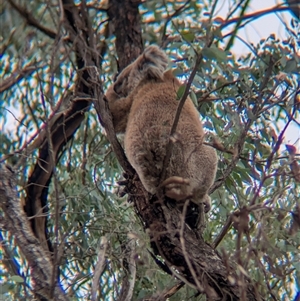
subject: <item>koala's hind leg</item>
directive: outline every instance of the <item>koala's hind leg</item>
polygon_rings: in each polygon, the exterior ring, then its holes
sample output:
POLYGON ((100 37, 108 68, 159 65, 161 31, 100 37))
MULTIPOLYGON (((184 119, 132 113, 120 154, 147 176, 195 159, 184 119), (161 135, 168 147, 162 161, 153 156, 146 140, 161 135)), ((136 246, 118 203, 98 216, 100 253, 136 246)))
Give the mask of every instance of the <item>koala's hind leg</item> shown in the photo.
MULTIPOLYGON (((194 194, 195 189, 194 185, 191 185, 191 180, 176 176, 172 176, 165 180, 161 185, 162 188, 164 188, 165 195, 170 198, 176 200, 177 202, 181 202, 186 200, 190 198, 192 199, 195 197, 194 194)), ((211 200, 210 198, 206 193, 203 198, 195 200, 198 203, 203 203, 204 205, 204 209, 205 213, 209 212, 209 211, 211 207, 211 200)))
POLYGON ((186 199, 190 197, 192 197, 192 190, 190 186, 190 183, 189 179, 185 179, 181 177, 177 176, 173 176, 168 178, 160 185, 165 189, 165 192, 166 196, 177 201, 181 201, 186 199))

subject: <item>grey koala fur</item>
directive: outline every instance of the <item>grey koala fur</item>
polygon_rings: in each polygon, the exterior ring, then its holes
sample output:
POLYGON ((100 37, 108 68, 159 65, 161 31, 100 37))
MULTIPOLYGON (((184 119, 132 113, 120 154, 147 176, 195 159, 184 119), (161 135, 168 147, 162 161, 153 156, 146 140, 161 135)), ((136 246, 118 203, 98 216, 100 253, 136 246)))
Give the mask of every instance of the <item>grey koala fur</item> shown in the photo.
POLYGON ((117 78, 116 82, 111 85, 107 91, 106 96, 113 118, 114 126, 117 133, 125 133, 124 144, 127 158, 136 171, 146 190, 152 194, 162 191, 164 195, 181 203, 188 199, 198 204, 202 202, 205 204, 205 212, 209 211, 211 204, 210 198, 207 193, 215 178, 218 160, 215 149, 203 144, 204 134, 202 124, 199 119, 199 115, 190 98, 187 98, 182 110, 175 134, 172 138, 173 148, 169 164, 166 168, 166 180, 160 183, 160 179, 167 146, 170 136, 170 132, 178 105, 177 92, 181 84, 171 71, 166 71, 168 59, 165 53, 158 47, 153 45, 147 47, 141 55, 131 64, 124 69, 117 78))

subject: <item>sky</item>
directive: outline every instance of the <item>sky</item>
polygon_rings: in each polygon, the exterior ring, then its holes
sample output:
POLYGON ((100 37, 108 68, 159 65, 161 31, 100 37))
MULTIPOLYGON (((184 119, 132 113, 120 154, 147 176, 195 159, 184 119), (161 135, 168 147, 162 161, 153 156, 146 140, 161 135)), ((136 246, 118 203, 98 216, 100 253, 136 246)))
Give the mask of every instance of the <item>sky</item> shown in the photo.
MULTIPOLYGON (((293 16, 288 12, 282 12, 275 14, 274 13, 266 15, 251 22, 239 31, 239 36, 245 40, 250 41, 255 44, 259 42, 263 38, 267 38, 272 34, 276 34, 276 38, 283 39, 287 38, 284 23, 289 25, 293 16)), ((297 148, 299 154, 300 151, 300 128, 295 122, 287 128, 284 141, 285 144, 292 144, 297 148)), ((274 7, 283 1, 273 0, 252 0, 250 9, 248 9, 246 13, 250 13, 274 7)), ((230 0, 220 0, 216 11, 218 16, 225 18, 228 13, 229 6, 228 4, 233 2, 230 0)), ((235 44, 231 50, 236 56, 242 55, 249 52, 249 48, 239 40, 235 40, 235 44)), ((285 150, 285 146, 282 146, 281 151, 285 150)), ((279 125, 281 128, 285 125, 283 123, 279 125)))
MULTIPOLYGON (((274 33, 278 38, 282 39, 286 38, 285 29, 284 24, 281 22, 280 17, 286 24, 290 24, 292 17, 291 13, 287 12, 281 12, 277 15, 273 13, 261 17, 251 22, 247 25, 243 29, 239 30, 239 35, 247 41, 255 43, 259 42, 263 38, 267 38, 270 34, 274 33)), ((250 9, 247 10, 247 13, 251 13, 271 8, 283 2, 283 0, 280 1, 276 0, 250 0, 250 9)), ((228 3, 232 3, 232 0, 220 0, 217 8, 218 16, 225 17, 228 13, 229 7, 228 3)), ((242 54, 249 51, 245 45, 241 42, 237 40, 234 45, 233 50, 236 54, 242 54)))

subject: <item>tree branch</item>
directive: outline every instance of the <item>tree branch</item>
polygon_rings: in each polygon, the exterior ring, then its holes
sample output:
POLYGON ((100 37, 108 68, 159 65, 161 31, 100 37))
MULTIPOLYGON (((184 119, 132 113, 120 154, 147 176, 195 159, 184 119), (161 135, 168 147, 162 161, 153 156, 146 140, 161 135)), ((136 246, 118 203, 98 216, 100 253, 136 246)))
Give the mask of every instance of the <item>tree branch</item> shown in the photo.
POLYGON ((114 33, 116 37, 116 49, 119 60, 119 64, 120 70, 124 69, 128 65, 135 59, 136 59, 141 52, 143 48, 141 29, 140 22, 140 15, 138 9, 139 4, 143 1, 139 0, 128 0, 122 1, 114 0, 110 0, 108 10, 108 14, 114 26, 114 33))
MULTIPOLYGON (((0 166, 0 192, 1 196, 0 203, 1 207, 5 214, 5 220, 7 227, 11 234, 15 236, 18 245, 28 262, 30 267, 32 268, 32 277, 35 284, 34 288, 35 292, 50 300, 52 292, 51 279, 53 265, 49 253, 44 250, 40 242, 33 234, 26 216, 17 195, 16 188, 17 186, 14 172, 2 163, 0 166)), ((59 285, 54 286, 53 295, 56 300, 68 300, 67 296, 64 293, 59 285)))
POLYGON ((57 35, 57 33, 46 27, 40 24, 26 9, 22 7, 17 4, 12 0, 8 0, 8 1, 15 10, 26 20, 28 24, 36 28, 45 34, 49 37, 53 39, 55 39, 57 35))
POLYGON ((14 85, 20 81, 25 77, 32 74, 34 72, 38 69, 36 66, 32 66, 28 65, 22 69, 13 71, 11 75, 7 78, 1 81, 0 88, 0 93, 4 92, 5 90, 9 89, 14 85))
POLYGON ((263 16, 267 14, 270 14, 275 12, 286 11, 291 9, 288 7, 283 7, 280 5, 276 5, 276 6, 266 9, 241 16, 233 18, 223 22, 221 25, 221 30, 222 30, 231 25, 235 23, 239 23, 246 20, 252 19, 254 20, 263 16))
MULTIPOLYGON (((236 301, 240 300, 240 288, 238 282, 238 276, 234 265, 227 266, 215 250, 208 244, 204 240, 196 231, 184 226, 182 235, 179 235, 179 227, 182 214, 178 208, 174 208, 162 206, 162 204, 156 197, 148 198, 142 185, 140 182, 134 181, 129 188, 129 200, 133 202, 137 213, 143 222, 145 228, 149 234, 152 248, 156 254, 162 257, 167 265, 174 273, 176 277, 182 280, 185 279, 186 283, 190 283, 195 287, 195 280, 185 259, 186 255, 191 262, 197 278, 203 288, 204 293, 213 300, 232 300, 236 301), (184 252, 180 239, 181 236, 185 239, 184 245, 188 252, 184 252), (229 277, 232 281, 228 281, 229 277)), ((255 296, 255 290, 251 284, 246 281, 246 285, 242 288, 246 291, 248 301, 260 300, 255 296)))
MULTIPOLYGON (((63 7, 66 18, 65 22, 72 41, 75 45, 75 50, 78 72, 78 77, 76 85, 75 96, 80 95, 85 95, 82 97, 62 100, 66 105, 54 120, 50 119, 44 126, 45 129, 49 128, 50 134, 47 138, 46 131, 40 136, 43 140, 40 144, 39 155, 38 159, 30 176, 26 188, 26 194, 25 205, 27 216, 35 216, 38 212, 47 213, 47 205, 48 189, 53 173, 54 168, 61 155, 63 148, 73 136, 81 124, 84 119, 84 114, 89 108, 94 95, 99 92, 94 89, 90 82, 91 77, 94 77, 94 71, 99 64, 95 49, 90 44, 92 41, 87 32, 89 25, 85 23, 87 16, 84 21, 79 15, 78 9, 72 0, 63 0, 63 7), (53 153, 55 160, 51 160, 52 156, 50 149, 50 145, 52 145, 53 153)), ((52 247, 50 242, 47 237, 46 224, 48 219, 44 216, 38 216, 31 220, 32 228, 36 236, 42 243, 44 248, 52 251, 52 247)))
MULTIPOLYGON (((187 98, 193 81, 203 57, 201 52, 200 54, 196 54, 196 60, 195 65, 190 76, 186 85, 185 90, 181 98, 177 108, 173 123, 171 129, 169 137, 173 137, 176 131, 177 126, 179 121, 179 118, 185 102, 187 98)), ((162 183, 165 179, 166 171, 172 154, 173 144, 172 139, 169 139, 169 141, 166 147, 166 154, 163 163, 162 172, 160 176, 160 181, 158 182, 162 183)), ((212 43, 212 39, 210 39, 207 44, 206 47, 210 47, 211 43, 212 43)))

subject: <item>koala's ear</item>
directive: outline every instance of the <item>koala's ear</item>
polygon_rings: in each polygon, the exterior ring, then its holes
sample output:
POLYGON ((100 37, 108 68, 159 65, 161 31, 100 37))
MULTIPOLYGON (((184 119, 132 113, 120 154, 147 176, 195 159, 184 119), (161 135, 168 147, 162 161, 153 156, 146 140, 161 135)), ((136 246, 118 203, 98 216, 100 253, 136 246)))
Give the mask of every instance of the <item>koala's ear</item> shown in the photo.
POLYGON ((142 72, 144 77, 151 79, 163 79, 163 75, 168 65, 168 58, 163 50, 161 50, 158 46, 152 45, 146 48, 143 53, 140 57, 138 61, 138 69, 142 72))

